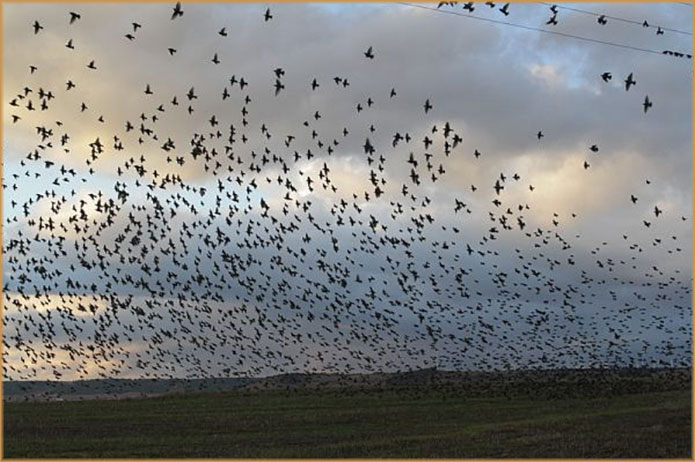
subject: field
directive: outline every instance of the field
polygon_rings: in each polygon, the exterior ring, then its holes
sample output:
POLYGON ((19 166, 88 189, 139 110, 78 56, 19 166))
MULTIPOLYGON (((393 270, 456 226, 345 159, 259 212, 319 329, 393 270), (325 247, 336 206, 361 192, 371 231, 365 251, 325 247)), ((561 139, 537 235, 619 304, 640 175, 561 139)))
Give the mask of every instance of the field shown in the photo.
POLYGON ((626 388, 632 391, 624 393, 613 384, 593 381, 603 392, 594 394, 586 384, 573 396, 560 398, 541 385, 538 392, 492 393, 465 393, 463 389, 421 384, 396 386, 392 389, 372 388, 359 389, 341 388, 313 390, 306 387, 292 388, 239 389, 220 392, 173 394, 145 399, 4 403, 4 458, 153 458, 160 457, 291 458, 378 458, 382 457, 425 458, 544 457, 571 458, 691 458, 691 396, 687 380, 667 391, 652 391, 654 383, 642 378, 626 388))

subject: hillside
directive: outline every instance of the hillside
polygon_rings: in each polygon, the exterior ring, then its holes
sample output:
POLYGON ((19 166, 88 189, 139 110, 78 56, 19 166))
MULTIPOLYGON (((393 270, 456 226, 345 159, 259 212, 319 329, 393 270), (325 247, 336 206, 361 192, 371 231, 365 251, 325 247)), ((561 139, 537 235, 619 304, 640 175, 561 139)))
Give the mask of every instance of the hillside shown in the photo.
POLYGON ((149 379, 110 379, 67 382, 45 381, 3 382, 3 396, 5 401, 45 401, 60 400, 67 401, 97 399, 128 399, 196 392, 215 392, 235 390, 242 392, 256 392, 265 390, 284 391, 308 391, 329 390, 342 393, 377 391, 402 391, 413 393, 426 390, 480 397, 495 397, 500 396, 517 397, 534 395, 552 398, 591 396, 610 396, 619 394, 657 392, 690 389, 691 373, 690 369, 583 369, 489 372, 442 371, 431 368, 403 372, 362 374, 315 374, 297 373, 281 374, 263 378, 149 379))

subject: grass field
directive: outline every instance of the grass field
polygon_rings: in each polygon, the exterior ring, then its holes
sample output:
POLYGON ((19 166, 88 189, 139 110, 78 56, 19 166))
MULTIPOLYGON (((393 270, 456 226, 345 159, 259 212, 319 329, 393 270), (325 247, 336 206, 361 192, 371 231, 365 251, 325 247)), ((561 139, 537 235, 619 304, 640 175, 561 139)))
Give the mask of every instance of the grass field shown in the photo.
POLYGON ((185 458, 189 457, 262 458, 377 458, 381 457, 426 458, 542 457, 573 458, 691 458, 691 399, 689 390, 627 394, 600 398, 582 397, 569 399, 478 397, 423 391, 415 397, 409 392, 360 392, 349 395, 327 391, 299 390, 291 393, 274 390, 252 392, 197 393, 133 400, 31 403, 6 403, 4 409, 4 458, 185 458))

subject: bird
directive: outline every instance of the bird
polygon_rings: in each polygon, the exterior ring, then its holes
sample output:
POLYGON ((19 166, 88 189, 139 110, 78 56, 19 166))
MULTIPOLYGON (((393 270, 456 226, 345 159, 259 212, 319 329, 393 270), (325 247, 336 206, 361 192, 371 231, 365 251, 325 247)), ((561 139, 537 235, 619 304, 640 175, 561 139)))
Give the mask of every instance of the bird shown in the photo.
POLYGON ((637 83, 633 78, 633 73, 630 73, 625 80, 625 87, 626 91, 629 91, 630 88, 637 83))
POLYGON ((264 15, 264 21, 266 22, 273 18, 272 14, 271 16, 270 8, 267 8, 264 15))
POLYGON ((606 25, 608 21, 607 20, 605 15, 600 15, 597 20, 598 24, 602 25, 606 25))
POLYGON ((70 12, 70 17, 69 24, 71 25, 76 21, 80 19, 81 19, 81 15, 78 13, 74 12, 70 12))
MULTIPOLYGON (((503 121, 455 103, 430 111, 437 95, 409 83, 417 52, 385 74, 363 76, 380 43, 349 42, 346 53, 358 63, 346 68, 319 47, 299 63, 292 54, 264 50, 256 39, 274 26, 299 26, 289 15, 272 24, 251 21, 241 41, 258 44, 261 59, 221 65, 219 55, 240 45, 235 36, 220 49, 214 35, 227 36, 214 13, 188 16, 192 29, 204 38, 204 48, 175 50, 178 24, 166 20, 169 10, 160 9, 161 18, 125 30, 104 28, 104 33, 130 33, 116 53, 95 53, 100 73, 83 72, 81 57, 60 67, 66 87, 54 86, 44 73, 55 66, 42 63, 59 58, 30 47, 6 84, 11 124, 6 136, 22 143, 15 160, 5 164, 4 195, 6 378, 30 390, 38 383, 58 395, 68 387, 124 393, 161 380, 175 389, 197 389, 243 376, 238 393, 286 384, 293 392, 333 393, 337 396, 387 389, 411 398, 422 397, 423 389, 461 397, 472 392, 457 383, 466 370, 486 370, 476 376, 480 387, 512 393, 504 369, 547 369, 551 377, 570 376, 572 383, 599 383, 618 366, 644 371, 661 357, 688 360, 690 306, 689 262, 680 242, 690 231, 681 201, 664 202, 681 183, 676 177, 665 195, 658 185, 664 172, 643 161, 631 163, 624 179, 615 177, 614 164, 591 166, 571 152, 574 134, 550 133, 555 152, 528 151, 531 132, 506 130, 503 121), (602 204, 581 224, 572 196, 602 204), (649 170, 649 194, 626 185, 649 170), (110 81, 110 92, 94 94, 93 77, 110 81), (107 80, 132 65, 139 69, 130 79, 107 80), (323 381, 330 372, 330 391, 307 385, 323 381), (138 58, 153 48, 153 63, 138 58), (318 85, 330 78, 336 85, 318 85)), ((598 154, 600 144, 612 141, 606 155, 616 151, 610 116, 593 130, 587 149, 598 154)), ((87 23, 79 23, 73 39, 95 51, 87 23)), ((627 107, 618 127, 646 121, 627 107)), ((547 100, 538 99, 539 111, 524 114, 540 125, 547 100)), ((486 3, 506 16, 511 4, 486 3)), ((446 67, 435 72, 455 82, 455 73, 446 67)), ((477 5, 469 1, 462 8, 471 13, 477 5)), ((550 6, 556 25, 559 6, 550 6)), ((184 15, 179 5, 171 20, 184 15)), ((121 28, 133 19, 113 22, 121 28)))
POLYGON ((178 17, 182 17, 184 13, 182 9, 181 2, 177 2, 174 7, 171 19, 172 20, 176 19, 178 17))
POLYGON ((650 101, 648 96, 645 96, 645 98, 643 104, 643 109, 644 113, 647 113, 648 109, 652 107, 653 105, 654 104, 650 101))
POLYGON ((33 25, 34 33, 35 35, 39 33, 40 30, 43 30, 44 27, 40 25, 41 24, 37 21, 34 21, 33 25))

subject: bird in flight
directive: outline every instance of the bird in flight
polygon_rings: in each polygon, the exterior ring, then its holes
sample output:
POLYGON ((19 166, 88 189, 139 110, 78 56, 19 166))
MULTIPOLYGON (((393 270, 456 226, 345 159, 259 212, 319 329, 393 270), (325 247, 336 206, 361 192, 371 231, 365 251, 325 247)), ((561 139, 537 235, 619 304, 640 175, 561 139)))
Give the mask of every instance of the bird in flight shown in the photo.
POLYGON ((178 17, 182 17, 184 13, 181 6, 181 2, 177 2, 174 8, 173 7, 173 12, 171 18, 172 21, 178 17))
MULTIPOLYGON (((556 193, 544 180, 543 162, 555 153, 536 152, 538 169, 516 163, 474 131, 475 123, 466 124, 466 144, 457 125, 464 125, 456 104, 440 105, 431 117, 431 99, 440 100, 400 76, 379 75, 380 85, 366 85, 377 48, 383 61, 392 50, 379 42, 378 34, 366 51, 358 40, 343 50, 329 50, 355 66, 331 68, 332 59, 300 67, 286 56, 261 61, 257 70, 236 63, 231 79, 221 65, 220 52, 229 62, 240 45, 215 16, 195 28, 207 47, 187 54, 168 33, 187 23, 171 21, 183 16, 182 3, 159 9, 160 21, 125 24, 130 42, 122 42, 120 28, 113 32, 123 49, 117 55, 153 45, 165 71, 145 68, 142 78, 114 91, 114 113, 88 92, 93 77, 108 79, 116 56, 94 54, 87 73, 81 57, 56 91, 56 104, 66 104, 55 116, 32 120, 32 114, 53 116, 53 96, 41 74, 26 75, 25 61, 20 68, 27 80, 9 98, 9 122, 36 129, 37 147, 8 172, 6 190, 10 208, 4 219, 18 223, 23 219, 31 234, 17 233, 11 226, 5 239, 11 274, 6 295, 28 289, 37 267, 54 265, 60 278, 41 277, 45 293, 110 295, 110 303, 69 308, 94 315, 77 324, 66 309, 37 331, 46 340, 56 335, 50 330, 61 315, 75 356, 116 358, 128 341, 116 336, 136 334, 152 340, 136 356, 143 361, 114 363, 114 372, 217 374, 215 361, 227 375, 235 363, 255 374, 333 364, 340 369, 341 354, 363 350, 368 367, 385 363, 387 337, 433 345, 434 351, 405 351, 403 359, 420 363, 425 355, 451 355, 454 360, 504 336, 510 344, 552 351, 541 345, 569 325, 599 332, 605 324, 627 334, 632 325, 616 310, 603 309, 600 322, 589 311, 592 296, 600 304, 623 273, 623 262, 608 256, 624 251, 638 268, 640 241, 628 249, 575 245, 561 217, 578 216, 569 209, 574 201, 550 201, 561 208, 544 218, 545 207, 535 206, 556 193), (76 125, 93 129, 91 144, 71 132, 57 118, 74 117, 76 125), (348 153, 361 167, 353 173, 365 181, 343 180, 343 160, 348 153), (23 179, 35 175, 47 188, 35 194, 21 190, 23 179), (549 298, 535 315, 524 314, 531 298, 549 298), (323 354, 302 365, 286 351, 323 354), (88 323, 97 334, 86 345, 77 331, 88 323), (129 288, 150 296, 129 299, 121 293, 129 288), (320 344, 339 348, 314 348, 307 338, 318 333, 320 344), (75 250, 64 248, 60 234, 70 234, 75 250), (167 43, 149 41, 159 26, 167 43), (196 362, 196 353, 215 353, 208 362, 196 362), (387 116, 398 111, 415 117, 414 121, 387 116), (106 317, 118 308, 131 313, 121 317, 106 317), (354 350, 344 341, 353 336, 361 345, 354 350), (92 187, 89 177, 113 184, 92 187), (186 66, 198 66, 199 82, 186 66), (329 306, 331 317, 315 309, 329 306), (108 319, 113 329, 93 320, 108 319), (501 317, 493 323, 486 309, 501 317), (515 258, 506 258, 517 241, 515 258), (424 95, 424 114, 416 107, 424 95), (230 293, 240 303, 225 303, 230 293), (249 329, 238 330, 237 319, 249 329), (322 318, 330 322, 324 327, 317 324, 322 318)), ((633 204, 620 212, 632 220, 613 220, 655 243, 657 253, 663 236, 651 236, 661 223, 667 230, 685 225, 669 201, 668 214, 655 205, 666 201, 656 187, 644 197, 643 185, 616 196, 633 204)), ((582 189, 610 180, 609 161, 578 175, 582 189)), ((493 133, 528 150, 533 126, 546 124, 536 113, 528 113, 530 128, 514 140, 514 131, 493 133)), ((259 22, 262 6, 250 11, 251 25, 263 33, 287 20, 266 24, 272 18, 269 7, 259 22)), ((81 49, 87 35, 73 35, 85 22, 63 31, 60 43, 81 49)), ((617 143, 600 137, 600 131, 584 141, 597 154, 600 142, 609 156, 617 143)), ((627 230, 605 230, 607 243, 615 235, 627 240, 627 230)), ((604 82, 612 80, 601 67, 590 71, 604 82)), ((507 17, 511 5, 487 2, 507 17)), ((629 291, 650 311, 636 285, 629 291)), ((524 363, 524 355, 505 351, 511 360, 524 363)), ((553 5, 551 24, 557 25, 559 7, 553 5)), ((638 124, 647 119, 626 107, 638 124)), ((538 148, 546 135, 539 129, 535 135, 538 148)), ((581 163, 572 156, 570 177, 581 163)), ((76 52, 57 51, 72 62, 76 52)), ((552 145, 562 141, 551 126, 552 145)), ((463 10, 472 12, 476 4, 464 3, 463 10)), ((187 22, 204 16, 191 11, 187 22)), ((584 171, 594 154, 585 154, 584 171)), ((652 106, 648 97, 644 101, 644 113, 652 106)), ((28 313, 31 301, 19 300, 28 313)), ((34 31, 20 24, 27 37, 34 31)), ((49 21, 49 32, 34 42, 54 32, 49 21)))
POLYGON ((650 100, 648 96, 645 96, 645 98, 643 104, 643 109, 644 113, 648 113, 646 112, 651 108, 653 104, 650 100))
POLYGON ((630 88, 637 83, 633 78, 633 73, 630 73, 625 80, 625 87, 626 91, 629 91, 630 88))
POLYGON ((364 54, 366 58, 370 59, 374 59, 373 47, 371 46, 369 46, 369 47, 365 53, 364 54))
POLYGON ((277 96, 280 92, 282 90, 285 88, 284 84, 281 83, 279 79, 276 79, 274 87, 275 89, 275 96, 277 96))

